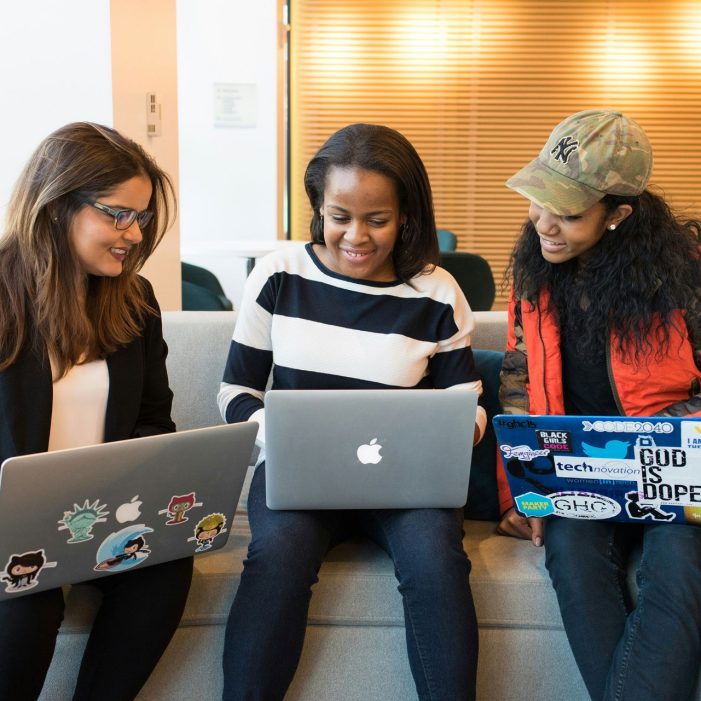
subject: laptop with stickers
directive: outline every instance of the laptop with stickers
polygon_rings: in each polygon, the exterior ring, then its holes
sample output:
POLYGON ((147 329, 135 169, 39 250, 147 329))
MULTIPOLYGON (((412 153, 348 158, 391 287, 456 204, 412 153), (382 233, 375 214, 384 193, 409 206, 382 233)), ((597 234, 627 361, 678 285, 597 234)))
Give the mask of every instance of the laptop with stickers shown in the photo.
POLYGON ((271 390, 266 395, 266 502, 270 509, 351 509, 384 508, 463 507, 467 498, 477 397, 475 392, 466 389, 428 390, 271 390))
POLYGON ((641 523, 688 523, 701 525, 701 418, 496 415, 493 420, 498 445, 517 512, 524 516, 555 516, 591 520, 605 520, 641 523))
POLYGON ((214 550, 226 542, 254 444, 257 426, 254 422, 185 431, 66 450, 13 457, 4 461, 0 474, 0 599, 13 597, 214 550))

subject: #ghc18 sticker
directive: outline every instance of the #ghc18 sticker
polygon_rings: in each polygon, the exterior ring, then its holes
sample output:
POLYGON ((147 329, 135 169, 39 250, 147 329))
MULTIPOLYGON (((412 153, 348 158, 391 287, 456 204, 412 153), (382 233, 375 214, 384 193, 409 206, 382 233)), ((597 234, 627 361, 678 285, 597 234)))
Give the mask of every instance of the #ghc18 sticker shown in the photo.
POLYGON ((548 495, 552 503, 554 515, 570 518, 589 520, 601 520, 611 518, 621 513, 621 505, 611 498, 598 494, 576 491, 564 491, 548 495))

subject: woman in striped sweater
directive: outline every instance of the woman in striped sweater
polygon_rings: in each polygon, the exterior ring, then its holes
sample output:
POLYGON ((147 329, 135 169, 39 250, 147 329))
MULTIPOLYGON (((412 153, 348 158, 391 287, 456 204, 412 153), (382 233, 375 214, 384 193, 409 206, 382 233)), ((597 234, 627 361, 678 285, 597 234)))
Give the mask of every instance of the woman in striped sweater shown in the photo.
MULTIPOLYGON (((451 275, 435 265, 438 251, 430 185, 421 159, 404 136, 386 127, 356 123, 333 134, 308 165, 304 180, 312 209, 311 242, 302 247, 281 249, 261 261, 248 278, 218 399, 222 414, 228 422, 255 420, 264 425, 264 395, 271 370, 273 389, 444 388, 462 386, 482 391, 469 344, 474 318, 464 296, 451 275)), ((353 531, 371 537, 393 558, 403 599, 410 664, 420 699, 474 699, 477 656, 477 627, 469 581, 470 563, 462 547, 462 511, 449 509, 325 511, 272 511, 265 506, 265 463, 259 463, 251 485, 248 507, 252 538, 240 583, 229 617, 224 651, 225 699, 282 699, 293 677, 301 653, 312 586, 327 550, 353 531)), ((480 407, 474 432, 478 440, 487 418, 480 407)))

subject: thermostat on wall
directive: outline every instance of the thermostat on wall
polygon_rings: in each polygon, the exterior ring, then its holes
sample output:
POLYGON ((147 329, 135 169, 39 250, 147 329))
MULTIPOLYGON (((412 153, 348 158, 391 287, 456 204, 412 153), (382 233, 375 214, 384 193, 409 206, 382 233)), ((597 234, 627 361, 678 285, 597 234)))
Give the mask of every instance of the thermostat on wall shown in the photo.
POLYGON ((161 125, 162 121, 161 116, 161 104, 156 93, 150 91, 147 95, 147 120, 146 118, 147 132, 147 136, 161 136, 161 125))

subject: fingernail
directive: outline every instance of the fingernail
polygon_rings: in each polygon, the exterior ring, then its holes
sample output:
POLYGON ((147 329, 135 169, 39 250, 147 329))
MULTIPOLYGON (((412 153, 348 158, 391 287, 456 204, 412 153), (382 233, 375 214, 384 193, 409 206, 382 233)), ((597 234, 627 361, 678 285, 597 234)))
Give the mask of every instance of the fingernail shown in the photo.
POLYGON ((542 538, 540 537, 536 537, 535 542, 535 546, 537 547, 541 547, 542 545, 542 538))

